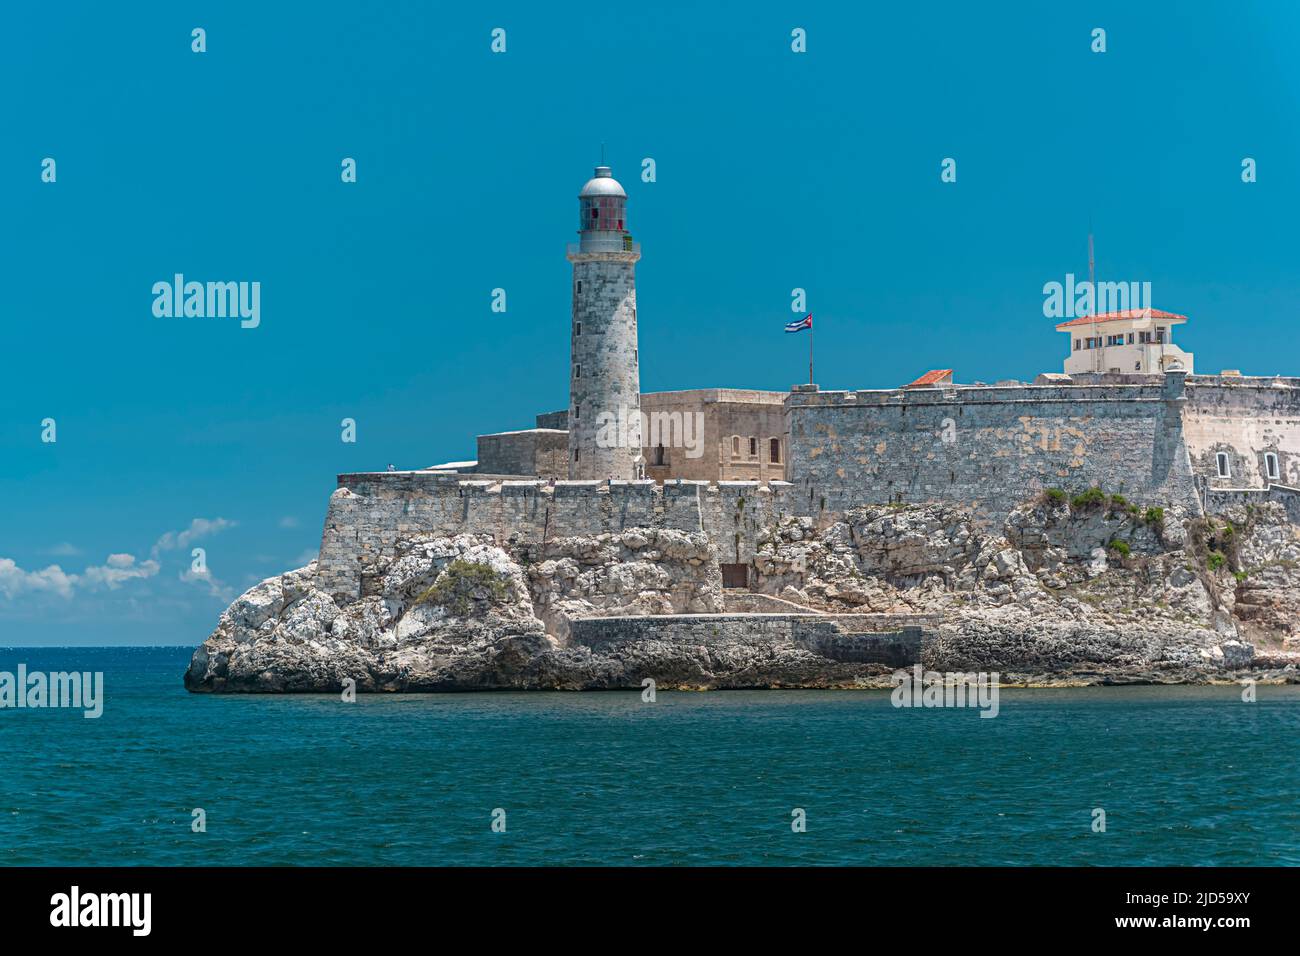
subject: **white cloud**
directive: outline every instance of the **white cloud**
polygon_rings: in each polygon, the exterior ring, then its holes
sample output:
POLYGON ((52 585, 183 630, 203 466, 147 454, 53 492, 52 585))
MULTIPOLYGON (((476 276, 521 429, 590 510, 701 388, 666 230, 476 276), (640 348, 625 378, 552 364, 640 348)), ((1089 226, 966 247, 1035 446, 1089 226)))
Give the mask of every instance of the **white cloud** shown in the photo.
POLYGON ((293 516, 285 516, 280 519, 279 523, 279 527, 287 529, 297 528, 300 524, 299 519, 293 516))
POLYGON ((178 532, 168 531, 159 538, 153 547, 151 554, 155 558, 162 552, 178 548, 185 549, 195 541, 235 526, 236 522, 222 518, 208 519, 195 517, 187 528, 178 532))
POLYGON ((39 571, 26 571, 18 566, 11 558, 0 558, 0 593, 10 599, 28 593, 52 593, 69 600, 72 596, 76 576, 67 574, 57 565, 51 565, 39 571))
POLYGON ((109 555, 104 565, 87 567, 78 578, 78 583, 94 588, 102 585, 111 590, 116 590, 126 580, 150 578, 158 573, 160 566, 156 560, 146 560, 137 564, 134 556, 126 553, 117 553, 109 555))
POLYGON ((56 564, 40 570, 26 571, 12 559, 0 557, 0 594, 9 599, 29 594, 53 594, 65 599, 71 599, 76 589, 93 590, 103 587, 114 591, 127 580, 148 578, 157 574, 160 568, 158 562, 151 560, 138 563, 132 554, 110 554, 103 565, 86 567, 80 574, 69 574, 56 564))
POLYGON ((81 549, 68 542, 62 542, 46 550, 47 554, 64 557, 77 556, 82 554, 81 549))

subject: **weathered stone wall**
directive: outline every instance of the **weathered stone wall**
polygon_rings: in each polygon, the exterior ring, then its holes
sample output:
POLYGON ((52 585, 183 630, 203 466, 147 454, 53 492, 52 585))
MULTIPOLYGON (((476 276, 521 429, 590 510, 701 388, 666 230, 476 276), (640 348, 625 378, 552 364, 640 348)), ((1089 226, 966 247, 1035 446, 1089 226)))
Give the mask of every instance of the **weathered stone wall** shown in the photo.
POLYGON ((1252 380, 1244 384, 1204 375, 1184 388, 1185 375, 1173 373, 1156 383, 943 388, 865 392, 794 392, 786 401, 792 482, 617 481, 467 480, 451 474, 391 472, 340 475, 322 537, 320 572, 323 590, 345 600, 366 593, 366 579, 391 558, 400 539, 414 535, 486 534, 501 545, 646 528, 705 533, 720 564, 751 564, 781 522, 802 517, 825 527, 852 509, 872 504, 935 502, 973 510, 978 521, 997 530, 1015 508, 1049 486, 1076 492, 1095 484, 1138 505, 1162 505, 1191 515, 1260 500, 1276 500, 1300 524, 1300 494, 1286 488, 1267 489, 1263 476, 1265 452, 1277 453, 1283 477, 1300 485, 1300 383, 1252 380), (1214 453, 1224 448, 1233 456, 1233 483, 1214 480, 1214 453))
POLYGON ((991 523, 999 523, 1015 506, 1047 487, 1081 490, 1094 483, 1138 502, 1200 509, 1183 434, 1184 376, 1173 372, 1159 385, 969 387, 859 392, 794 392, 787 400, 794 506, 822 521, 866 503, 934 501, 974 508, 991 523))
POLYGON ((1213 376, 1193 376, 1188 381, 1184 431, 1194 471, 1204 478, 1209 488, 1265 488, 1270 482, 1300 488, 1300 379, 1238 378, 1213 376), (1220 451, 1228 456, 1230 476, 1222 478, 1218 475, 1217 456, 1220 451), (1267 475, 1266 456, 1269 452, 1278 457, 1279 474, 1272 478, 1267 475))
POLYGON ((1263 489, 1224 489, 1206 488, 1204 492, 1204 506, 1208 514, 1219 515, 1247 507, 1257 507, 1267 502, 1276 502, 1282 506, 1291 524, 1300 525, 1300 488, 1277 485, 1271 485, 1263 489))
POLYGON ((729 614, 579 619, 570 622, 570 637, 575 644, 605 651, 623 645, 657 642, 699 646, 718 645, 772 647, 791 643, 833 661, 905 667, 921 660, 923 630, 917 616, 902 615, 758 614, 729 614))
POLYGON ((352 600, 366 592, 366 581, 396 556, 399 541, 418 535, 486 534, 498 545, 548 542, 562 537, 616 533, 636 527, 706 533, 717 546, 719 561, 750 562, 762 532, 787 515, 790 487, 783 482, 761 487, 757 482, 722 483, 716 487, 703 482, 675 481, 659 486, 652 480, 620 481, 465 480, 455 475, 426 472, 378 472, 340 475, 326 518, 319 559, 320 588, 340 600, 352 600))
POLYGON ((531 476, 543 478, 567 477, 568 435, 566 430, 539 428, 519 431, 477 436, 477 473, 500 475, 531 476))

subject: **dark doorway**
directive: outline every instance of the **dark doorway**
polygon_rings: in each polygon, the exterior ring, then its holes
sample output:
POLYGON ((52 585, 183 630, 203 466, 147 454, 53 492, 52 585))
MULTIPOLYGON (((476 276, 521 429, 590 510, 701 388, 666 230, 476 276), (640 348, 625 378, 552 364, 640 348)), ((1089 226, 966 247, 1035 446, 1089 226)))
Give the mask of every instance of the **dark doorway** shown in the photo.
POLYGON ((721 567, 724 588, 748 588, 748 565, 736 563, 729 564, 724 563, 721 567))

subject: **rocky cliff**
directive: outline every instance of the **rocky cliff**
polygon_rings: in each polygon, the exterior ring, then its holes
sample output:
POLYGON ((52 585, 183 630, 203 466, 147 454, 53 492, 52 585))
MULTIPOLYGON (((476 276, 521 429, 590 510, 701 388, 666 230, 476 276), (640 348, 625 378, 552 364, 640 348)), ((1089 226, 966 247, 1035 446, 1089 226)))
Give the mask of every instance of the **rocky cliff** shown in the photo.
MULTIPOLYGON (((1070 499, 1056 492, 1013 510, 1000 531, 988 531, 969 513, 946 505, 863 507, 820 529, 809 518, 785 518, 762 531, 754 564, 752 589, 813 613, 936 614, 923 645, 922 662, 932 670, 998 671, 1007 683, 1180 682, 1257 678, 1298 682, 1300 619, 1300 537, 1278 504, 1208 519, 1136 505, 1094 491, 1070 499)), ((316 586, 316 564, 262 582, 236 600, 194 655, 184 681, 194 691, 337 691, 350 679, 363 691, 637 687, 647 677, 662 687, 877 686, 887 683, 889 668, 829 659, 803 644, 718 627, 705 636, 589 646, 574 641, 568 623, 577 618, 720 613, 726 608, 715 546, 702 532, 633 528, 618 533, 499 545, 483 534, 401 538, 362 596, 341 605, 316 586)))

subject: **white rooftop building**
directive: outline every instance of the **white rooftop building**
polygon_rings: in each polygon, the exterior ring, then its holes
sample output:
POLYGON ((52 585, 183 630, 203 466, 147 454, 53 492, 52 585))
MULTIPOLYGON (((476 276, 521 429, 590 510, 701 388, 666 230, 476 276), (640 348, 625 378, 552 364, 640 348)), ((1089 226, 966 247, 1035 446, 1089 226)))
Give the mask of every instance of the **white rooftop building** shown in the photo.
POLYGON ((1071 338, 1071 350, 1064 364, 1064 373, 1069 374, 1089 372, 1102 373, 1156 373, 1179 369, 1193 374, 1193 354, 1183 350, 1172 343, 1172 326, 1186 323, 1186 316, 1149 308, 1104 313, 1080 317, 1057 325, 1057 330, 1067 332, 1071 338))

